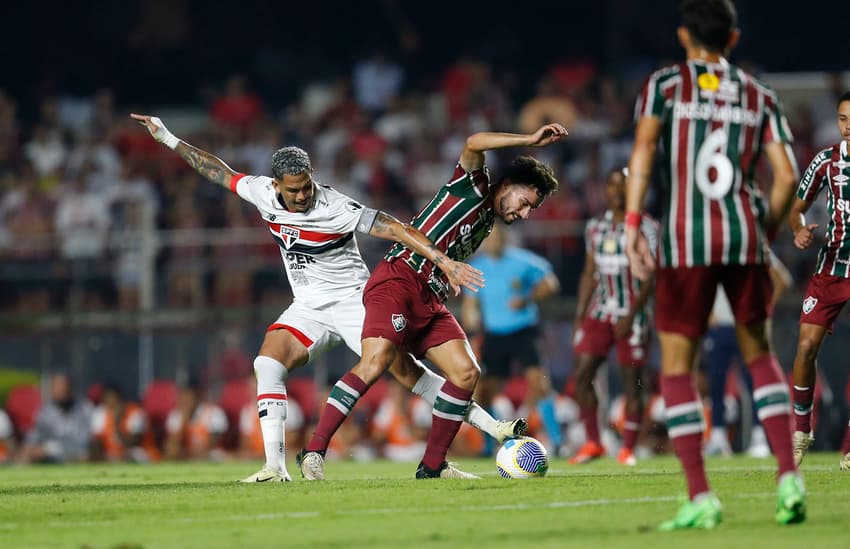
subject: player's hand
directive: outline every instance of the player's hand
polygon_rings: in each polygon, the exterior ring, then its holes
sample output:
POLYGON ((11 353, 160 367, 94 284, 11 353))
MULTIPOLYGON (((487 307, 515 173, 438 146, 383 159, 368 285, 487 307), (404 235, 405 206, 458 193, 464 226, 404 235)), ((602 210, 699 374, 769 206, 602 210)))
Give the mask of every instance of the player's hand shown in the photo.
POLYGON ((140 124, 146 127, 154 139, 159 142, 164 144, 173 150, 179 142, 179 139, 168 130, 160 118, 147 115, 143 115, 132 113, 129 116, 140 124))
POLYGON ((545 125, 540 128, 534 133, 529 136, 530 141, 528 146, 541 147, 546 146, 555 142, 568 135, 567 129, 560 124, 555 123, 545 125))
POLYGON ((485 281, 483 274, 481 271, 465 263, 453 260, 449 260, 448 264, 439 268, 446 274, 455 296, 459 295, 463 286, 473 292, 477 293, 478 289, 484 287, 485 281))
POLYGON ((628 258, 630 270, 635 277, 642 281, 648 280, 656 268, 656 264, 653 250, 651 250, 647 238, 641 233, 637 227, 626 227, 625 231, 626 237, 626 254, 628 258))
POLYGON ((819 226, 819 224, 809 224, 801 227, 794 235, 794 245, 799 249, 806 249, 811 245, 814 239, 814 232, 819 226))
POLYGON ((629 336, 631 332, 634 319, 633 315, 625 315, 617 320, 614 330, 615 335, 617 339, 623 339, 629 336))

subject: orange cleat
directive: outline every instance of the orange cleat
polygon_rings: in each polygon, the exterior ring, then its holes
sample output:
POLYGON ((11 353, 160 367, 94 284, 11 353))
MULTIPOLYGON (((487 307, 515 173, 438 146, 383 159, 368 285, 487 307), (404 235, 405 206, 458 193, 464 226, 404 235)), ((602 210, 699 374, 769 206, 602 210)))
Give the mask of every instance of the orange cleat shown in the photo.
POLYGON ((583 464, 604 456, 606 452, 604 447, 599 443, 595 441, 589 441, 567 462, 571 464, 583 464))
POLYGON ((617 458, 617 462, 622 465, 629 466, 635 466, 637 462, 633 452, 630 448, 622 447, 618 453, 617 458))

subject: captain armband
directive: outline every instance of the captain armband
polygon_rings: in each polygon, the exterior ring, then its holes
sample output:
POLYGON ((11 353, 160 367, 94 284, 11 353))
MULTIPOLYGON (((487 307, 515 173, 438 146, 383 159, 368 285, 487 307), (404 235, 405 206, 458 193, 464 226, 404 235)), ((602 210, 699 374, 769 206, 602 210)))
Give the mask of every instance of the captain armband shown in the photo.
POLYGON ((356 227, 356 231, 366 234, 370 234, 376 218, 379 213, 379 211, 375 209, 364 207, 356 227))

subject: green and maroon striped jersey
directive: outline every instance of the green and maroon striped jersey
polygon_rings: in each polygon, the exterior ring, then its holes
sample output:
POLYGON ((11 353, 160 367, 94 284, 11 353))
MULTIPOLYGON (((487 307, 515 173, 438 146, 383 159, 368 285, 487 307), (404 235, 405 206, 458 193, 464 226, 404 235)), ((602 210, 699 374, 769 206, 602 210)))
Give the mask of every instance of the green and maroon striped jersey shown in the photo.
POLYGON ((827 239, 819 253, 815 272, 846 278, 850 277, 850 238, 848 238, 848 223, 847 218, 850 214, 850 190, 844 191, 850 179, 850 159, 847 142, 842 142, 819 152, 814 158, 805 172, 798 187, 797 197, 811 203, 823 189, 827 192, 827 209, 830 220, 826 233, 827 239))
POLYGON ((667 189, 658 262, 663 266, 694 266, 720 264, 763 264, 767 256, 764 223, 767 205, 753 178, 765 145, 776 142, 789 145, 792 137, 780 103, 774 91, 741 69, 726 62, 714 63, 693 60, 658 70, 649 77, 636 103, 636 117, 655 116, 662 122, 662 174, 667 189))
MULTIPOLYGON (((604 215, 591 219, 587 224, 585 230, 585 242, 586 252, 592 255, 596 267, 595 274, 596 285, 586 315, 599 321, 615 323, 620 317, 628 314, 632 305, 639 295, 642 283, 639 279, 633 277, 626 257, 625 226, 624 221, 616 222, 610 209, 604 215)), ((657 223, 650 217, 643 214, 640 229, 653 247, 656 241, 657 223)), ((648 323, 651 306, 649 302, 635 314, 635 320, 644 325, 648 323)))
MULTIPOLYGON (((451 179, 413 219, 410 224, 425 234, 437 248, 454 260, 463 261, 473 253, 492 230, 495 217, 490 189, 490 176, 486 166, 473 172, 467 172, 458 164, 451 179)), ((402 259, 416 272, 427 280, 430 287, 443 299, 447 298, 450 288, 446 276, 429 261, 397 242, 384 258, 388 261, 402 259)))

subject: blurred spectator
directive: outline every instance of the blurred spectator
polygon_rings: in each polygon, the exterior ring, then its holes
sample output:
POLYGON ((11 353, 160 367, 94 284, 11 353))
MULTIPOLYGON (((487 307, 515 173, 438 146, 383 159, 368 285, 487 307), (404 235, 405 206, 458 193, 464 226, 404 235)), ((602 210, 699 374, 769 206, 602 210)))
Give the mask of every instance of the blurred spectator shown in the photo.
POLYGON ((215 276, 213 287, 213 302, 217 305, 234 307, 249 305, 251 298, 251 287, 252 277, 257 262, 252 248, 244 245, 239 229, 252 228, 256 226, 253 215, 249 216, 247 211, 243 206, 243 201, 235 194, 231 194, 224 199, 225 220, 223 228, 228 230, 226 243, 222 243, 214 247, 212 251, 212 266, 215 276))
POLYGON ((404 71, 401 66, 391 61, 384 52, 379 50, 375 52, 369 57, 356 63, 353 72, 353 86, 355 99, 362 108, 373 113, 383 112, 397 96, 404 82, 404 71))
POLYGON ((92 408, 89 402, 74 395, 71 381, 68 375, 63 373, 56 373, 50 377, 50 401, 44 405, 39 412, 35 427, 27 435, 18 460, 25 463, 64 463, 88 460, 91 428, 92 408))
MULTIPOLYGON (((429 425, 421 426, 414 422, 414 408, 419 398, 413 395, 397 383, 390 383, 386 394, 379 406, 371 423, 371 439, 378 449, 380 455, 388 459, 396 461, 415 461, 420 459, 425 449, 425 440, 427 436, 429 425)), ((430 423, 430 407, 426 403, 428 423, 430 423)))
POLYGON ((125 400, 119 387, 107 384, 103 389, 101 404, 94 410, 91 427, 92 440, 91 460, 147 462, 159 460, 160 455, 155 442, 152 430, 149 428, 146 416, 140 405, 125 400))
POLYGON ((11 461, 16 449, 13 425, 7 413, 0 407, 0 464, 11 461))
POLYGON ((33 166, 38 177, 43 178, 56 179, 59 175, 67 156, 67 150, 58 130, 52 129, 42 123, 34 127, 32 139, 24 145, 24 156, 33 166))
POLYGON ((245 78, 240 75, 231 75, 225 83, 224 94, 213 101, 210 107, 210 115, 215 122, 228 128, 243 131, 247 131, 262 118, 264 111, 263 103, 259 96, 249 91, 245 78))
POLYGON ((565 126, 571 133, 578 124, 579 116, 578 111, 573 101, 559 89, 557 81, 551 73, 542 78, 538 86, 537 95, 524 104, 519 111, 517 123, 519 131, 525 133, 532 133, 543 125, 551 123, 559 123, 565 126))
POLYGON ((222 437, 228 427, 227 417, 220 407, 210 402, 204 401, 196 385, 190 384, 180 388, 177 408, 170 413, 166 421, 167 438, 165 444, 165 458, 173 460, 194 459, 209 459, 220 460, 225 456, 220 445, 222 437))

